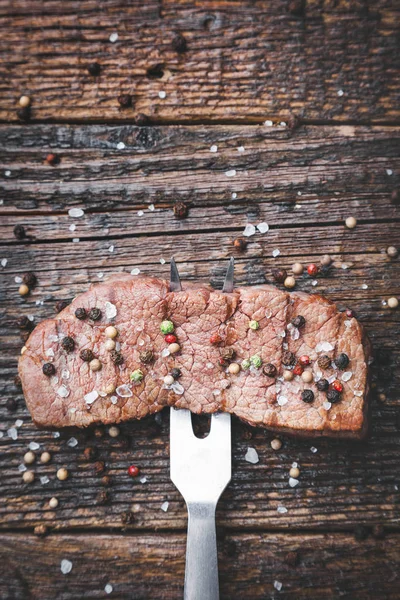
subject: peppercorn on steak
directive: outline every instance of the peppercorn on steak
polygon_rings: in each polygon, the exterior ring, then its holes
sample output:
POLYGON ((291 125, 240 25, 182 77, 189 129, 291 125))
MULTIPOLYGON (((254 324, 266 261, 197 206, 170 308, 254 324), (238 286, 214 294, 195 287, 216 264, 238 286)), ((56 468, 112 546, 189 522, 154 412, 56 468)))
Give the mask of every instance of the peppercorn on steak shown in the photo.
POLYGON ((223 293, 207 287, 187 286, 184 291, 170 292, 166 280, 118 275, 80 295, 54 319, 47 320, 38 325, 29 337, 19 362, 19 371, 28 407, 36 424, 43 427, 87 426, 93 423, 114 423, 143 417, 161 410, 165 405, 189 409, 195 413, 231 412, 252 425, 303 435, 362 437, 366 429, 368 344, 356 319, 338 311, 334 304, 321 296, 285 292, 268 285, 236 289, 233 293, 223 293))

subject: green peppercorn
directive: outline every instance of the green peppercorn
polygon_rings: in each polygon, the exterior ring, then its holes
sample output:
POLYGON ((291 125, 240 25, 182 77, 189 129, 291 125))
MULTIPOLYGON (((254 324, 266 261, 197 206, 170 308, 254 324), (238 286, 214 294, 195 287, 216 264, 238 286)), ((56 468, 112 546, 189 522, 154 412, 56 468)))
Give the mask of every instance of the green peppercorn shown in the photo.
POLYGON ((140 351, 139 358, 140 362, 144 363, 142 364, 147 364, 153 361, 154 357, 153 351, 151 350, 145 350, 141 352, 140 351))
POLYGON ((136 383, 142 381, 142 380, 144 376, 143 372, 139 369, 137 369, 130 374, 130 379, 131 381, 136 383))
POLYGON ((94 358, 94 356, 93 352, 89 349, 82 349, 80 353, 80 357, 83 361, 87 362, 91 362, 94 358))
POLYGON ((91 319, 93 321, 97 321, 101 318, 102 314, 101 310, 98 308, 91 308, 88 314, 90 320, 91 319))
POLYGON ((260 326, 258 321, 254 320, 251 320, 249 323, 249 328, 253 330, 258 330, 260 326))
POLYGON ((65 336, 61 342, 61 344, 62 348, 67 352, 71 352, 73 351, 75 347, 75 343, 72 337, 68 336, 65 336))
POLYGON ((55 366, 51 363, 44 363, 42 367, 42 371, 45 375, 49 377, 55 374, 56 371, 55 366))
POLYGON ((248 359, 244 359, 241 364, 242 369, 244 370, 248 370, 250 368, 251 364, 250 360, 248 359))
POLYGON ((161 333, 165 335, 166 334, 172 333, 174 330, 174 324, 171 322, 173 321, 165 320, 161 323, 160 327, 161 333))
POLYGON ((85 320, 87 317, 87 311, 83 308, 77 308, 75 312, 75 315, 77 319, 81 320, 85 320))
POLYGON ((254 356, 250 357, 250 361, 253 366, 257 368, 260 368, 262 364, 262 359, 257 355, 252 355, 254 356))

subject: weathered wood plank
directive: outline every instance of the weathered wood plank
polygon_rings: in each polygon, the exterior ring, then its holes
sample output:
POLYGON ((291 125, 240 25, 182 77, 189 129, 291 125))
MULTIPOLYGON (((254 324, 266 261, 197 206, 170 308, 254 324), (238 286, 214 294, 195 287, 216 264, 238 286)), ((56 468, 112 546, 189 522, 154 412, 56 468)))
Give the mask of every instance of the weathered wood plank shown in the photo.
MULTIPOLYGON (((25 600, 31 598, 69 600, 73 598, 109 598, 104 586, 112 585, 111 597, 122 599, 155 600, 177 600, 182 597, 183 588, 185 539, 182 534, 161 534, 154 535, 98 535, 52 536, 41 540, 32 536, 0 535, 0 555, 4 568, 0 575, 0 595, 5 600, 25 600), (67 575, 61 574, 60 565, 63 559, 72 561, 72 571, 67 575)), ((398 600, 399 535, 392 535, 383 540, 370 539, 358 543, 349 535, 280 535, 264 533, 259 535, 250 534, 228 535, 219 540, 219 564, 221 599, 241 598, 251 600, 270 598, 301 599, 341 598, 398 600), (279 593, 274 585, 275 581, 283 585, 279 593)))
POLYGON ((33 98, 32 115, 33 119, 130 121, 139 113, 144 113, 156 121, 262 121, 270 117, 282 118, 291 111, 306 119, 380 121, 399 119, 399 81, 393 59, 398 49, 398 5, 382 0, 371 7, 366 1, 333 3, 280 1, 272 4, 255 3, 237 4, 208 0, 199 6, 175 1, 142 3, 111 0, 100 3, 72 1, 67 3, 18 0, 11 5, 4 0, 0 4, 2 22, 0 51, 3 65, 0 89, 2 100, 0 119, 16 120, 17 101, 20 94, 27 93, 33 98), (187 52, 179 54, 171 46, 177 30, 187 39, 187 52), (116 97, 124 92, 133 96, 133 107, 121 111, 116 97), (97 61, 101 66, 101 74, 96 77, 88 74, 87 65, 97 61), (110 43, 109 36, 118 31, 118 42, 110 43), (159 96, 160 91, 167 93, 163 100, 159 96))

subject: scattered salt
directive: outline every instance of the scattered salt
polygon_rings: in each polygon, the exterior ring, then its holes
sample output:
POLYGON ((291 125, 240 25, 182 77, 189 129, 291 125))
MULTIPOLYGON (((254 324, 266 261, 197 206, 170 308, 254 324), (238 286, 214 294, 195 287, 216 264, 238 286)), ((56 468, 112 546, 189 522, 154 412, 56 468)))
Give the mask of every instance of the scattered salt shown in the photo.
POLYGON ((159 98, 161 99, 165 99, 166 97, 166 92, 164 91, 160 91, 158 94, 159 98))
POLYGON ((141 477, 140 480, 141 483, 144 484, 147 482, 147 477, 145 476, 143 477, 141 477))
POLYGON ((327 379, 329 384, 333 383, 337 378, 337 374, 335 371, 335 373, 328 377, 328 379, 327 379))
POLYGON ((312 286, 315 287, 318 285, 318 281, 317 280, 313 280, 311 283, 312 286))
POLYGON ((67 369, 63 369, 61 373, 61 378, 64 379, 68 380, 70 377, 70 371, 67 369))
POLYGON ((80 238, 73 238, 72 241, 74 243, 78 243, 80 242, 80 238))
POLYGON ((72 448, 78 445, 78 441, 75 437, 71 437, 67 442, 67 445, 72 448))
POLYGON ((165 512, 167 512, 169 507, 169 503, 170 502, 166 501, 161 505, 161 510, 165 512))
POLYGON ((164 348, 161 353, 161 357, 166 357, 170 355, 170 350, 169 352, 168 348, 164 348))
POLYGON ((311 448, 310 446, 310 451, 313 453, 317 453, 318 451, 318 449, 316 447, 312 446, 311 448))
POLYGON ((154 204, 150 204, 148 208, 150 210, 148 211, 154 212, 155 208, 154 204))
POLYGON ((116 403, 117 405, 118 399, 116 396, 111 396, 110 401, 111 399, 111 403, 115 405, 116 403))
POLYGON ((238 152, 244 152, 245 150, 244 146, 240 146, 237 148, 238 152))
POLYGON ((119 37, 117 32, 112 32, 114 33, 111 33, 109 37, 109 41, 112 43, 114 43, 118 40, 118 36, 119 37))
POLYGON ((289 480, 289 486, 293 488, 297 486, 299 484, 299 480, 292 477, 290 477, 289 480))
POLYGON ((288 512, 287 508, 283 506, 278 506, 277 508, 277 512, 280 514, 284 514, 288 512))
POLYGON ((85 395, 84 398, 86 404, 91 405, 99 396, 98 392, 96 390, 92 390, 92 391, 85 395))
POLYGON ((73 218, 79 218, 83 216, 84 216, 84 210, 80 208, 72 208, 68 210, 68 215, 73 218))
POLYGON ((297 462, 293 462, 291 466, 293 468, 298 468, 298 464, 297 462))
POLYGON ((330 402, 326 401, 323 403, 323 407, 325 410, 329 410, 331 408, 332 404, 330 402))
POLYGON ((267 309, 266 314, 265 312, 265 316, 268 320, 269 319, 272 317, 273 313, 274 312, 270 309, 267 309))
POLYGON ((16 428, 14 427, 12 427, 7 430, 7 435, 13 440, 17 440, 18 438, 18 432, 16 428))
POLYGON ((139 210, 138 212, 137 210, 137 214, 138 216, 142 216, 144 215, 144 211, 143 210, 139 210))
POLYGON ((47 349, 45 353, 47 357, 54 357, 55 355, 54 350, 52 348, 48 348, 50 349, 47 349))
POLYGON ((55 431, 54 433, 53 431, 53 438, 58 438, 60 437, 60 433, 59 431, 55 431))
POLYGON ((69 226, 69 230, 72 232, 74 232, 76 229, 76 224, 72 224, 69 226))
POLYGON ((1 258, 1 265, 2 267, 6 267, 8 260, 7 258, 3 258, 2 260, 1 258))
POLYGON ((46 485, 50 480, 48 476, 46 475, 40 477, 40 481, 42 485, 46 485))
POLYGON ((213 395, 216 396, 220 395, 221 393, 222 392, 218 389, 214 389, 212 392, 213 395))
POLYGON ((264 125, 269 127, 273 126, 273 121, 271 120, 266 120, 264 123, 264 125))
POLYGON ((19 419, 17 419, 15 423, 15 427, 19 428, 20 427, 23 425, 23 420, 19 419))
POLYGON ((113 253, 115 248, 114 245, 110 245, 112 246, 109 246, 108 251, 111 253, 113 253))
POLYGON ((316 352, 318 352, 322 351, 326 352, 330 351, 334 349, 334 346, 330 343, 325 341, 317 344, 315 348, 316 352))
POLYGON ((61 562, 61 571, 64 575, 70 573, 72 569, 72 562, 67 559, 63 559, 61 562))
POLYGON ((5 176, 8 177, 11 175, 11 171, 10 170, 6 170, 5 172, 5 176))
POLYGON ((104 591, 108 594, 111 594, 113 590, 113 586, 110 584, 106 584, 105 589, 104 587, 104 591))
POLYGON ((166 261, 165 260, 164 258, 161 258, 159 262, 160 262, 160 264, 164 265, 166 261))
POLYGON ((347 328, 351 326, 352 322, 351 320, 346 320, 345 319, 344 324, 346 327, 347 328))
POLYGON ((218 151, 218 146, 216 145, 212 145, 210 148, 210 152, 215 153, 218 151))
POLYGON ((280 250, 278 249, 274 249, 272 253, 272 255, 274 258, 280 255, 280 250))
POLYGON ((364 393, 360 390, 354 390, 354 395, 358 397, 361 397, 363 394, 364 393))
POLYGON ((248 447, 247 451, 244 458, 245 458, 246 461, 250 463, 255 464, 259 462, 259 459, 257 451, 253 448, 252 447, 248 447))
POLYGON ((353 374, 352 371, 347 371, 343 373, 342 378, 341 376, 342 381, 346 382, 350 380, 353 374))
POLYGON ((69 396, 70 395, 70 391, 65 385, 61 385, 58 389, 57 391, 57 395, 63 398, 65 398, 69 396))
POLYGON ((343 89, 342 91, 341 89, 337 91, 337 95, 340 97, 344 95, 343 89))
POLYGON ((361 289, 365 290, 368 289, 368 285, 364 283, 364 284, 361 285, 361 289))
POLYGON ((233 198, 231 199, 236 199, 237 197, 237 193, 235 192, 233 192, 231 196, 233 198))
POLYGON ((278 591, 280 591, 282 588, 282 583, 280 581, 276 580, 275 579, 273 586, 274 584, 274 588, 278 591))
POLYGON ((292 323, 289 323, 287 327, 288 330, 291 338, 292 340, 296 340, 299 339, 300 335, 299 329, 295 327, 292 323))
POLYGON ((126 147, 124 142, 119 142, 116 147, 117 147, 118 150, 122 150, 126 148, 124 147, 126 147))
POLYGON ((278 395, 277 401, 279 406, 284 406, 288 401, 287 397, 280 395, 279 397, 278 395))
POLYGON ((225 174, 227 177, 232 177, 236 175, 236 170, 234 169, 233 169, 226 171, 225 174))
POLYGON ((126 384, 119 386, 116 390, 116 394, 121 397, 129 397, 133 396, 132 390, 131 390, 127 384, 126 384))
POLYGON ((245 237, 249 237, 255 234, 256 233, 256 229, 254 225, 250 224, 247 224, 243 232, 243 234, 245 237))
POLYGON ((175 381, 170 387, 171 390, 175 393, 179 395, 181 395, 184 393, 184 389, 182 385, 179 382, 175 381))
POLYGON ((391 169, 386 169, 386 173, 389 177, 390 176, 393 174, 393 170, 391 169))
POLYGON ((266 222, 262 222, 257 225, 257 230, 258 228, 259 232, 263 234, 264 233, 268 232, 269 228, 269 226, 266 222))
POLYGON ((17 282, 18 284, 22 283, 23 280, 22 277, 18 276, 16 276, 14 280, 16 284, 17 282))
POLYGON ((105 311, 106 317, 107 319, 111 319, 115 317, 117 314, 117 310, 116 305, 108 301, 105 304, 105 311))
POLYGON ((18 471, 20 472, 24 472, 28 469, 27 468, 24 464, 20 464, 18 467, 18 471))
POLYGON ((130 274, 132 275, 136 275, 140 274, 140 270, 139 268, 135 268, 131 270, 130 274))

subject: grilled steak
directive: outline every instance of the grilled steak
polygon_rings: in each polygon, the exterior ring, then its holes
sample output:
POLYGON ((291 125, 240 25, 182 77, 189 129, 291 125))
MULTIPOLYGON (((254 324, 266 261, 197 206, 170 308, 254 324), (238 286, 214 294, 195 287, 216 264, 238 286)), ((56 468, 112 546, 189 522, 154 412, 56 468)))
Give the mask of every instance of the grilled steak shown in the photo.
POLYGON ((330 435, 361 437, 366 431, 368 343, 358 322, 339 312, 333 303, 317 295, 284 292, 267 285, 237 289, 229 295, 206 287, 187 286, 184 291, 169 293, 167 282, 152 278, 135 278, 118 275, 80 295, 55 318, 39 323, 29 338, 19 363, 19 371, 28 407, 36 424, 43 427, 86 426, 92 423, 115 423, 156 413, 166 405, 189 409, 196 413, 229 412, 254 425, 304 435, 330 435))

